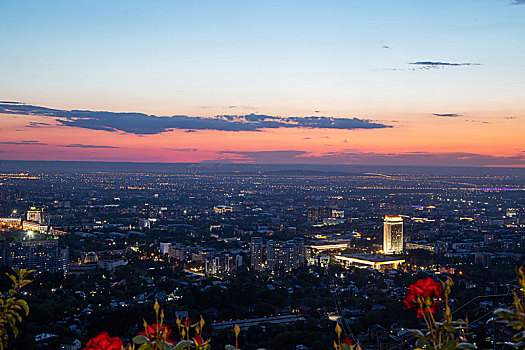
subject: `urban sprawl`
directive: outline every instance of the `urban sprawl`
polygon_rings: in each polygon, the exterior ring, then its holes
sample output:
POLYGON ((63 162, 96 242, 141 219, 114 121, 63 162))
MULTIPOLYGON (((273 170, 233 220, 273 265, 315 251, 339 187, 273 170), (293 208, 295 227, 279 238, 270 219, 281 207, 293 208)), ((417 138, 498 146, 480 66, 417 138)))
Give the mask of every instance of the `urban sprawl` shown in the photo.
POLYGON ((450 276, 454 282, 451 306, 459 317, 468 318, 479 348, 495 348, 513 334, 507 328, 488 322, 496 308, 511 304, 516 268, 525 264, 525 182, 523 174, 479 169, 461 171, 424 169, 407 171, 385 168, 368 171, 316 171, 242 167, 223 170, 183 168, 173 171, 88 169, 19 170, 11 170, 5 163, 0 174, 0 266, 5 272, 14 267, 36 270, 35 279, 24 294, 32 310, 21 330, 17 347, 28 349, 80 349, 89 338, 104 330, 128 340, 142 325, 142 318, 151 317, 153 301, 158 300, 174 330, 176 318, 206 319, 215 349, 232 342, 234 324, 242 328, 243 349, 330 349, 335 322, 340 322, 349 336, 366 350, 411 349, 416 339, 406 329, 419 327, 421 321, 401 303, 411 282, 430 276, 443 281, 450 276))

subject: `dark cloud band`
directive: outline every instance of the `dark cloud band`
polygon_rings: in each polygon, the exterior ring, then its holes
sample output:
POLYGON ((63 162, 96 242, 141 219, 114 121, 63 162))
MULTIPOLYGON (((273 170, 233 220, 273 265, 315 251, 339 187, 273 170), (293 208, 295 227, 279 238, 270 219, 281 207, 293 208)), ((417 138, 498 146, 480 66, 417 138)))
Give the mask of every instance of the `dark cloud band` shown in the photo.
POLYGON ((433 113, 434 116, 441 117, 458 117, 462 116, 460 114, 452 113, 446 113, 442 114, 438 113, 433 113))
POLYGON ((416 61, 418 62, 413 62, 407 63, 410 65, 418 67, 413 69, 419 69, 423 70, 434 69, 451 67, 470 66, 478 66, 482 64, 478 63, 467 62, 461 63, 451 62, 431 61, 416 61))
POLYGON ((115 149, 120 147, 113 146, 99 145, 79 144, 69 144, 67 145, 59 145, 59 147, 75 148, 94 149, 115 149))
POLYGON ((3 141, 5 142, 0 142, 0 144, 9 145, 46 145, 48 144, 37 141, 3 141))
POLYGON ((56 119, 62 125, 89 129, 138 134, 156 134, 174 129, 194 130, 245 131, 259 131, 270 128, 306 128, 329 129, 344 129, 342 130, 388 128, 392 126, 390 126, 364 119, 354 118, 337 118, 320 116, 302 117, 281 117, 255 114, 241 115, 219 115, 212 118, 196 117, 191 117, 183 115, 167 116, 158 116, 139 113, 119 113, 104 111, 74 110, 69 111, 22 104, 0 103, 0 113, 30 115, 51 117, 56 119))

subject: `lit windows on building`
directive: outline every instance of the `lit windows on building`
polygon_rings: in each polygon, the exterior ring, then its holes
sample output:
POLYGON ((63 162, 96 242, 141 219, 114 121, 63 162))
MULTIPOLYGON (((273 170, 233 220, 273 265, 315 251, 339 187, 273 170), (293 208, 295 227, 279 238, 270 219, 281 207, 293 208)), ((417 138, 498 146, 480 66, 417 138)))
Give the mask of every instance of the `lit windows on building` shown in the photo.
POLYGON ((403 218, 400 216, 385 216, 384 222, 383 243, 383 254, 398 254, 403 253, 403 218))

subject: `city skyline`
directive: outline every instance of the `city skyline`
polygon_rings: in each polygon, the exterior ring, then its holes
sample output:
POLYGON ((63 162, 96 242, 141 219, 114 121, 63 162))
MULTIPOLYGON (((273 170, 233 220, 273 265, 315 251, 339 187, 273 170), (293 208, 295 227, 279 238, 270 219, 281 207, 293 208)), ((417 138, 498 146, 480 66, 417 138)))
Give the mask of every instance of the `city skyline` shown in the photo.
POLYGON ((248 3, 232 1, 213 3, 158 2, 153 6, 139 2, 31 4, 24 2, 2 4, 0 37, 9 49, 0 58, 0 118, 0 158, 6 160, 69 160, 151 162, 222 162, 259 163, 478 166, 525 166, 524 117, 525 108, 521 91, 525 89, 524 71, 525 7, 522 1, 485 0, 423 4, 419 2, 282 2, 248 3))

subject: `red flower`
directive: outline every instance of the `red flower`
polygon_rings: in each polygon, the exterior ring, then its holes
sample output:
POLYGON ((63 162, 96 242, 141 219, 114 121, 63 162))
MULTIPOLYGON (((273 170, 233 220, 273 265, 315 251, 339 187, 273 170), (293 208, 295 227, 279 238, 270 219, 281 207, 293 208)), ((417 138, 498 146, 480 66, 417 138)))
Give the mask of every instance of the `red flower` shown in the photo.
POLYGON ((344 334, 341 340, 342 343, 347 345, 350 346, 352 345, 352 341, 351 340, 348 336, 348 335, 344 334))
POLYGON ((83 350, 121 350, 123 346, 123 342, 120 338, 116 337, 110 338, 107 332, 103 332, 91 339, 90 339, 86 346, 83 350))
MULTIPOLYGON (((146 331, 144 332, 140 332, 137 334, 146 336, 150 341, 154 341, 156 339, 157 335, 157 330, 159 330, 159 329, 157 324, 153 324, 151 325, 147 325, 146 327, 146 331)), ((160 328, 159 334, 162 334, 162 339, 163 339, 168 343, 174 345, 176 345, 176 343, 168 339, 170 335, 172 330, 167 326, 163 326, 160 328)))
POLYGON ((411 309, 412 308, 418 308, 419 306, 419 304, 415 296, 409 292, 409 294, 405 297, 403 301, 407 307, 407 308, 411 309))
POLYGON ((417 308, 417 316, 418 318, 424 313, 432 312, 433 313, 437 312, 439 305, 438 301, 442 293, 442 286, 441 282, 437 282, 429 277, 425 280, 421 279, 415 283, 410 285, 408 294, 403 301, 408 308, 417 308))
POLYGON ((184 326, 186 327, 190 327, 191 325, 191 319, 189 317, 185 317, 183 323, 184 326))
POLYGON ((203 344, 203 340, 201 336, 199 334, 195 334, 195 336, 193 338, 194 341, 197 346, 201 346, 203 344))
POLYGON ((147 325, 146 328, 145 332, 139 332, 139 335, 149 335, 153 337, 157 336, 157 331, 158 331, 164 335, 165 335, 166 339, 168 338, 171 332, 171 329, 167 326, 162 326, 159 331, 157 324, 153 324, 151 325, 147 325))
POLYGON ((442 293, 442 283, 434 281, 432 278, 428 277, 426 280, 422 279, 418 280, 415 284, 411 284, 409 288, 409 293, 416 296, 420 295, 423 297, 434 297, 439 298, 442 293))

